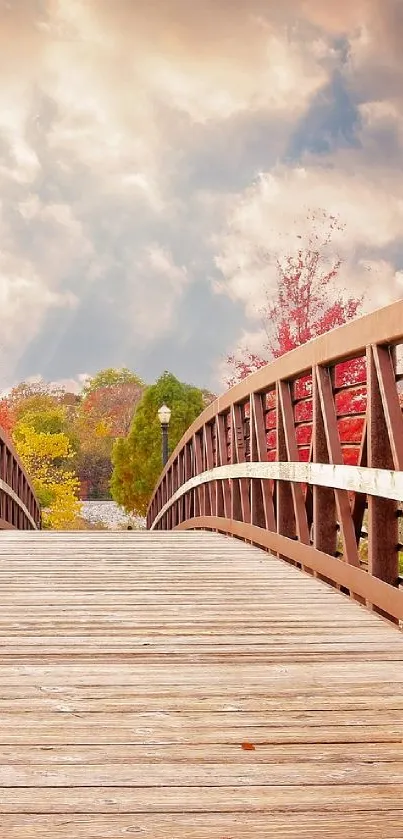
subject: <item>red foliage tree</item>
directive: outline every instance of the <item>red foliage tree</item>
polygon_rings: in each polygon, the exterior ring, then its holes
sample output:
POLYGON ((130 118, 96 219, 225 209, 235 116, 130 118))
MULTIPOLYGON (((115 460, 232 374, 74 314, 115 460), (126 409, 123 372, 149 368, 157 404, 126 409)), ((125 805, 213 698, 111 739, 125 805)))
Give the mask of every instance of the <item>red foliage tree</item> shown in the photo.
POLYGON ((0 429, 6 432, 7 436, 11 436, 11 434, 14 422, 13 421, 13 417, 7 402, 6 399, 0 399, 0 429))
MULTIPOLYGON (((227 383, 231 386, 275 359, 320 335, 353 319, 360 311, 362 298, 355 296, 345 296, 337 283, 341 265, 341 257, 331 257, 331 244, 334 233, 344 228, 334 216, 323 213, 310 215, 311 232, 306 242, 297 248, 296 252, 276 261, 278 284, 274 295, 266 291, 266 303, 261 313, 267 337, 262 355, 246 350, 228 357, 227 361, 233 372, 227 383)), ((353 464, 357 461, 363 426, 363 415, 366 406, 365 359, 356 359, 335 366, 336 408, 345 461, 353 464)), ((308 459, 312 429, 309 425, 312 418, 312 383, 308 376, 297 383, 295 390, 295 418, 301 459, 308 459)), ((274 439, 273 422, 269 408, 268 423, 268 448, 273 460, 275 456, 273 444, 274 439)), ((268 253, 261 253, 262 261, 269 261, 268 253)))
POLYGON ((77 415, 76 432, 81 444, 76 463, 76 470, 81 482, 81 497, 107 498, 109 494, 109 484, 112 472, 111 456, 114 440, 128 435, 135 411, 144 391, 144 387, 140 381, 133 380, 100 385, 86 392, 77 415))
POLYGON ((113 438, 124 437, 128 434, 136 408, 142 396, 144 389, 141 385, 134 381, 115 384, 98 388, 87 395, 83 402, 83 410, 102 421, 108 426, 109 436, 113 438))
MULTIPOLYGON (((336 284, 342 262, 339 256, 328 256, 334 232, 344 229, 336 217, 324 213, 320 214, 311 213, 308 218, 312 225, 312 230, 305 244, 300 246, 294 253, 276 261, 278 279, 277 288, 274 294, 266 289, 266 303, 261 312, 267 339, 261 355, 252 352, 247 349, 240 353, 230 355, 227 360, 234 373, 227 383, 229 387, 268 363, 272 358, 277 358, 316 337, 354 318, 359 312, 363 297, 345 297, 336 284)), ((269 263, 270 255, 264 252, 260 255, 263 262, 269 263)))

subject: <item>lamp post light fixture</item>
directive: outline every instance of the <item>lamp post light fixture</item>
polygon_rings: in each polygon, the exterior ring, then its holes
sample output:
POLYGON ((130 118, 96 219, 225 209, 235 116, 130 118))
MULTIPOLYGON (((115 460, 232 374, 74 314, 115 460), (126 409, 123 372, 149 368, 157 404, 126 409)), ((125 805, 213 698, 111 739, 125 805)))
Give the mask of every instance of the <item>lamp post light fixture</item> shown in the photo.
POLYGON ((162 434, 162 456, 163 466, 165 466, 168 460, 169 455, 168 448, 168 430, 171 417, 171 411, 169 407, 164 404, 158 411, 158 416, 160 421, 162 434))

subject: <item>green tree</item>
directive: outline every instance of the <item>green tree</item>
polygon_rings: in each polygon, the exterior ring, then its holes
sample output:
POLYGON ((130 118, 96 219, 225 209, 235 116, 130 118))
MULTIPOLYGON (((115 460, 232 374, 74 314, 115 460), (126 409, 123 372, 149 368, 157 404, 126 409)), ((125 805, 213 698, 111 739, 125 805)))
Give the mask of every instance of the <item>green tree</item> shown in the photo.
POLYGON ((104 388, 119 385, 132 383, 137 384, 142 387, 144 384, 140 377, 127 368, 115 369, 117 368, 107 368, 100 371, 94 376, 88 379, 83 389, 83 397, 85 398, 88 394, 92 393, 100 388, 104 388))
POLYGON ((113 471, 111 485, 112 497, 129 512, 134 511, 141 515, 145 513, 155 485, 162 468, 161 430, 157 412, 164 402, 172 411, 169 429, 169 443, 171 452, 190 425, 204 409, 203 393, 199 389, 182 383, 171 374, 165 372, 154 385, 147 388, 137 408, 128 437, 115 442, 112 459, 113 463, 113 471))

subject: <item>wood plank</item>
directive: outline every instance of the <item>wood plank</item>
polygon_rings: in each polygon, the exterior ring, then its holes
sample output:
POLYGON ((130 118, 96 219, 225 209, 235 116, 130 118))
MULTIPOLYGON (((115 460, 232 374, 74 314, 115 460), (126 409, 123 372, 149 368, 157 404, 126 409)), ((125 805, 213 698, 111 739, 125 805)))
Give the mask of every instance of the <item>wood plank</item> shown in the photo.
MULTIPOLYGON (((223 732, 231 731, 239 727, 249 727, 257 730, 261 727, 268 730, 281 728, 294 730, 300 722, 303 728, 327 728, 331 726, 343 727, 360 726, 403 726, 403 721, 400 710, 385 710, 380 721, 376 709, 364 711, 346 711, 322 710, 319 716, 316 711, 288 711, 286 718, 281 711, 272 711, 269 716, 266 712, 237 711, 207 712, 190 713, 185 711, 175 712, 150 712, 144 711, 140 713, 83 713, 78 715, 66 713, 62 714, 47 711, 45 715, 30 714, 25 723, 30 729, 36 726, 45 726, 50 729, 72 722, 76 730, 93 726, 108 730, 112 729, 116 723, 129 728, 134 732, 146 729, 150 735, 155 728, 157 732, 162 724, 166 732, 185 731, 211 731, 217 728, 223 732)), ((10 713, 0 720, 0 732, 19 726, 21 716, 10 713)))
POLYGON ((34 766, 19 764, 15 766, 0 766, 0 787, 5 789, 21 787, 28 788, 86 788, 101 787, 108 788, 127 787, 134 789, 160 787, 181 787, 184 791, 191 787, 305 786, 335 786, 403 784, 403 762, 371 762, 364 764, 346 762, 313 764, 309 762, 278 764, 267 763, 258 764, 258 755, 249 765, 233 763, 229 765, 214 763, 193 764, 161 763, 118 764, 91 766, 85 765, 63 766, 45 763, 34 766))
POLYGON ((44 745, 53 744, 75 745, 114 744, 152 745, 157 744, 187 744, 189 748, 196 744, 236 744, 240 747, 243 742, 251 742, 257 749, 261 744, 346 743, 401 743, 403 739, 403 724, 370 726, 342 727, 338 726, 295 728, 288 727, 276 728, 241 726, 230 728, 223 731, 221 727, 199 728, 166 729, 163 724, 151 727, 151 734, 140 728, 134 728, 120 720, 104 729, 98 725, 77 726, 75 720, 69 723, 61 719, 55 726, 40 724, 21 726, 21 720, 19 728, 2 726, 0 737, 3 745, 39 743, 44 745))
POLYGON ((165 688, 176 685, 186 690, 191 686, 203 687, 207 684, 217 690, 217 686, 221 687, 224 679, 228 689, 238 689, 241 683, 244 690, 262 690, 264 686, 281 690, 288 689, 298 683, 301 689, 313 685, 338 687, 342 684, 365 684, 381 681, 390 682, 400 695, 403 682, 403 666, 390 662, 359 662, 352 669, 348 663, 340 662, 311 663, 308 669, 305 664, 291 664, 284 668, 281 664, 255 665, 229 664, 224 674, 222 666, 200 664, 193 667, 189 664, 172 666, 168 663, 148 666, 139 665, 135 667, 129 664, 80 666, 76 664, 49 667, 41 663, 36 666, 3 665, 1 685, 20 685, 23 679, 26 685, 56 686, 65 685, 109 685, 122 684, 136 686, 138 691, 148 693, 151 686, 165 688))
POLYGON ((316 579, 252 547, 215 534, 161 533, 153 534, 7 534, 0 539, 0 790, 1 836, 7 839, 72 839, 115 839, 141 831, 143 839, 252 839, 269 835, 284 837, 351 839, 360 833, 371 839, 402 839, 403 807, 403 638, 397 629, 316 579))
POLYGON ((341 815, 348 812, 365 809, 370 820, 372 811, 400 810, 403 821, 403 784, 374 784, 370 785, 336 786, 283 786, 217 787, 213 786, 184 788, 180 786, 153 788, 128 788, 76 787, 66 788, 46 787, 46 791, 40 796, 35 788, 0 788, 0 813, 50 814, 79 813, 115 813, 124 814, 163 813, 215 813, 262 812, 268 814, 277 809, 293 812, 316 811, 332 808, 341 815))
MULTIPOLYGON (((346 761, 346 743, 269 744, 263 743, 255 751, 245 750, 238 744, 207 745, 194 744, 190 750, 187 745, 175 744, 129 745, 125 744, 91 745, 76 745, 72 746, 51 744, 45 745, 0 745, 0 764, 5 765, 75 765, 143 764, 185 764, 190 767, 196 764, 241 764, 246 766, 258 762, 260 766, 264 764, 281 765, 309 762, 312 766, 329 763, 337 765, 346 761)), ((402 752, 401 743, 361 743, 349 744, 348 751, 349 760, 360 765, 373 762, 380 763, 398 762, 402 760, 402 752)))
POLYGON ((358 811, 345 813, 340 818, 340 811, 323 811, 292 813, 252 813, 176 814, 142 815, 140 828, 138 817, 130 815, 65 815, 60 816, 2 815, 2 836, 6 839, 87 839, 125 839, 129 836, 138 834, 140 829, 142 839, 230 839, 266 839, 271 836, 281 839, 352 839, 365 834, 366 839, 402 839, 401 825, 402 815, 401 809, 371 813, 370 820, 367 813, 358 811), (268 835, 268 823, 271 829, 268 835))
POLYGON ((0 713, 27 713, 68 712, 72 713, 129 712, 135 710, 191 712, 208 710, 216 712, 225 711, 257 711, 264 712, 280 711, 284 714, 288 710, 298 711, 320 711, 328 709, 344 711, 372 710, 379 713, 386 709, 403 711, 403 696, 386 696, 375 694, 363 696, 358 693, 345 697, 326 695, 314 697, 304 694, 295 697, 281 696, 273 698, 256 695, 252 698, 232 694, 228 696, 190 695, 165 694, 140 696, 136 693, 124 694, 124 688, 117 687, 113 696, 104 696, 95 686, 90 697, 59 692, 56 696, 24 692, 23 698, 13 695, 5 695, 5 690, 1 690, 0 713))

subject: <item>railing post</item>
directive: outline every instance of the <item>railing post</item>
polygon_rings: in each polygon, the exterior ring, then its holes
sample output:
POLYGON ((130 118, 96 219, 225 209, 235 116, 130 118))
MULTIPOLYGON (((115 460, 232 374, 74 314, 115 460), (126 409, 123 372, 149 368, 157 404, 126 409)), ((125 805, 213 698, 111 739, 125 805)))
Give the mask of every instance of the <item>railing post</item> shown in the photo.
MULTIPOLYGON (((276 522, 274 504, 271 488, 268 481, 256 479, 253 479, 251 496, 252 502, 252 523, 260 527, 267 528, 274 532, 276 529, 276 522)), ((250 409, 251 423, 251 458, 253 461, 268 462, 267 451, 265 406, 264 405, 266 394, 251 394, 251 405, 250 409)))
MULTIPOLYGON (((227 426, 227 419, 225 415, 218 414, 217 419, 218 449, 219 455, 219 462, 222 467, 228 464, 227 426)), ((221 481, 222 502, 224 518, 231 518, 231 495, 230 482, 226 479, 221 481)))
MULTIPOLYGON (((313 544, 315 548, 335 557, 337 546, 336 504, 334 490, 325 487, 313 486, 313 544)), ((313 424, 312 433, 312 443, 313 463, 330 463, 318 386, 317 368, 314 367, 312 373, 313 424)))
MULTIPOLYGON (((396 343, 403 344, 403 300, 393 306, 334 331, 274 361, 223 396, 196 420, 175 450, 149 508, 157 528, 169 528, 190 519, 207 518, 213 528, 254 543, 278 554, 363 602, 363 598, 387 616, 403 617, 403 592, 396 590, 398 567, 398 507, 403 497, 403 421, 393 357, 396 343), (362 522, 368 505, 369 574, 361 568, 361 546, 366 534, 362 522), (377 340, 367 352, 367 370, 363 363, 364 344, 377 340), (205 472, 202 482, 187 483, 205 472), (179 499, 173 501, 174 492, 183 487, 179 499)), ((11 465, 7 457, 4 467, 8 477, 11 465)))
MULTIPOLYGON (((202 448, 200 436, 200 431, 194 435, 193 441, 195 470, 195 475, 201 474, 203 470, 202 453, 202 448)), ((204 516, 204 494, 202 488, 196 488, 194 497, 195 511, 195 516, 204 516)))
MULTIPOLYGON (((369 549, 368 556, 369 572, 374 576, 392 585, 396 585, 398 574, 398 534, 397 503, 391 500, 372 496, 368 496, 368 537, 369 549)), ((385 406, 382 398, 379 378, 375 363, 374 352, 380 353, 370 346, 367 351, 367 403, 368 467, 394 470, 394 465, 390 437, 391 432, 393 436, 395 428, 388 429, 385 414, 385 406)), ((382 383, 387 390, 384 397, 389 398, 390 381, 382 383)), ((391 366, 391 360, 382 356, 387 365, 391 366)), ((380 352, 384 354, 383 347, 380 352)), ((395 429, 398 434, 400 429, 395 429)), ((382 371, 378 374, 382 377, 382 371)))
MULTIPOLYGON (((278 480, 276 487, 277 534, 278 533, 292 539, 296 538, 296 526, 291 486, 289 482, 282 480, 278 480)), ((277 383, 276 392, 276 426, 277 448, 277 461, 282 462, 287 461, 287 450, 284 424, 279 392, 280 387, 280 383, 277 383)))
MULTIPOLYGON (((206 470, 210 471, 214 469, 213 448, 212 427, 210 423, 209 423, 204 426, 204 444, 205 456, 206 470)), ((205 485, 205 503, 206 515, 210 516, 215 514, 216 502, 216 484, 212 481, 205 485)))
MULTIPOLYGON (((184 479, 185 483, 191 479, 192 473, 191 443, 186 443, 184 450, 184 479)), ((188 492, 185 497, 184 502, 184 515, 186 521, 191 517, 192 493, 188 492)))

